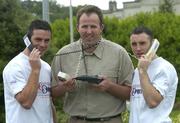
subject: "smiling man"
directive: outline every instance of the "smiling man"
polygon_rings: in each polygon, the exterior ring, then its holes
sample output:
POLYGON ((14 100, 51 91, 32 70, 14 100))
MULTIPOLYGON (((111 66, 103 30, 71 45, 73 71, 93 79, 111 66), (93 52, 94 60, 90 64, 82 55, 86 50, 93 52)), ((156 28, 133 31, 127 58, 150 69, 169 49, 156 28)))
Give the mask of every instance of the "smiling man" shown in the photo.
POLYGON ((56 56, 52 65, 53 80, 52 95, 55 97, 60 96, 64 96, 64 111, 70 115, 68 123, 118 123, 122 123, 121 112, 125 110, 125 101, 130 98, 130 93, 131 77, 133 70, 133 66, 129 56, 125 49, 121 46, 103 38, 102 37, 102 33, 104 28, 103 21, 103 16, 101 11, 97 6, 88 5, 83 7, 78 11, 77 16, 77 30, 80 35, 80 39, 60 49, 56 56), (94 75, 98 75, 99 79, 102 80, 100 84, 92 84, 97 82, 95 78, 94 81, 89 81, 89 79, 84 80, 76 80, 73 78, 82 75, 92 79, 94 75), (63 72, 73 77, 65 81, 61 81, 57 79, 57 75, 59 71, 63 72))
POLYGON ((130 119, 129 123, 172 123, 171 118, 170 120, 169 114, 171 113, 174 103, 175 99, 178 80, 176 71, 172 64, 170 63, 166 60, 161 57, 157 56, 156 54, 150 58, 145 55, 147 53, 151 46, 153 42, 153 36, 152 32, 148 28, 141 26, 134 29, 130 37, 131 43, 131 47, 134 54, 138 59, 138 65, 134 73, 131 93, 130 104, 130 119))
POLYGON ((50 95, 51 70, 49 64, 42 60, 41 57, 46 51, 49 45, 51 37, 51 28, 49 24, 45 21, 41 20, 34 20, 29 27, 27 35, 32 44, 33 49, 29 50, 28 46, 19 54, 8 63, 4 69, 3 73, 4 89, 5 103, 6 119, 6 123, 53 123, 52 106, 50 95))

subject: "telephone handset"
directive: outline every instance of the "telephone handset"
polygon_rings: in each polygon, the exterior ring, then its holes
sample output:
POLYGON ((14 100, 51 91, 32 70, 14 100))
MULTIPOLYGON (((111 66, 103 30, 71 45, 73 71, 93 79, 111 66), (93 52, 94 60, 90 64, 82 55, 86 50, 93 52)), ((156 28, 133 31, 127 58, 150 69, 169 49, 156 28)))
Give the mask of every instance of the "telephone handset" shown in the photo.
POLYGON ((27 46, 30 51, 30 53, 33 49, 34 48, 32 44, 27 35, 27 33, 23 38, 24 42, 26 46, 26 48, 27 46))
POLYGON ((148 52, 146 53, 145 57, 149 59, 153 59, 152 58, 156 53, 156 52, 158 49, 160 44, 158 40, 156 39, 154 39, 150 48, 148 52))

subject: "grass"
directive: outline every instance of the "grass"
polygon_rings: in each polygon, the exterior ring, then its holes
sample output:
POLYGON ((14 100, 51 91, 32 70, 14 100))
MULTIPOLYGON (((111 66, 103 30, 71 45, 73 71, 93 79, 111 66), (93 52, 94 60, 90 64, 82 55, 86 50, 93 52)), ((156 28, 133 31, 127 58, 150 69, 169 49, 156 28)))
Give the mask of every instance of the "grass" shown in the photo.
MULTIPOLYGON (((172 118, 172 123, 180 123, 180 110, 178 109, 173 109, 173 110, 170 115, 171 120, 172 118)), ((128 112, 124 112, 122 116, 123 116, 123 121, 124 123, 128 123, 129 115, 129 113, 128 112)))
MULTIPOLYGON (((180 123, 180 106, 179 108, 180 101, 176 102, 175 108, 173 110, 170 115, 170 119, 171 118, 173 123, 180 123)), ((67 116, 61 109, 61 112, 58 108, 57 110, 57 114, 59 123, 66 123, 67 117, 67 116)), ((124 123, 128 123, 129 117, 129 112, 127 111, 125 112, 123 112, 122 117, 123 117, 123 121, 124 123)))
POLYGON ((180 123, 180 110, 176 109, 174 109, 171 114, 170 116, 173 122, 174 123, 180 123))

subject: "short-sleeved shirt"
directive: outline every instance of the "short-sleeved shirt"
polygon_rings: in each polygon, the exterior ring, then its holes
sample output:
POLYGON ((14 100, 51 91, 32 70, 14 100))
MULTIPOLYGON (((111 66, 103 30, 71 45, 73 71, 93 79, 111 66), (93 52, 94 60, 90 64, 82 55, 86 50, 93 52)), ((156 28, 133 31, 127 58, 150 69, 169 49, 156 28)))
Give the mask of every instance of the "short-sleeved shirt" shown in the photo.
POLYGON ((53 123, 53 117, 51 107, 50 89, 51 75, 51 69, 49 65, 49 64, 42 60, 41 61, 41 68, 39 78, 39 86, 38 90, 37 95, 30 109, 26 109, 23 107, 21 105, 16 99, 15 96, 24 89, 28 81, 29 76, 31 71, 31 67, 29 61, 29 57, 24 54, 25 53, 20 53, 7 64, 3 71, 4 91, 5 103, 6 119, 6 123, 53 123))
MULTIPOLYGON (((81 42, 79 41, 72 43, 62 48, 57 54, 63 54, 61 55, 57 55, 54 59, 52 66, 53 76, 54 77, 53 81, 53 85, 56 85, 58 81, 56 80, 58 71, 64 72, 72 76, 76 76, 77 71, 78 69, 78 76, 87 74, 89 75, 101 75, 106 76, 115 83, 120 84, 126 84, 131 85, 131 82, 133 70, 133 66, 129 56, 125 49, 119 45, 108 40, 102 39, 93 53, 90 54, 85 52, 84 56, 80 57, 82 53, 81 48, 81 42), (74 51, 79 51, 81 52, 72 53, 74 51), (68 52, 72 52, 70 53, 68 55, 68 52), (87 73, 86 72, 87 69, 87 73)), ((116 115, 122 112, 125 108, 125 102, 118 98, 106 92, 99 92, 91 89, 90 83, 86 82, 78 81, 77 79, 77 87, 74 91, 66 93, 65 96, 64 110, 72 116, 85 116, 89 118, 104 117, 116 115)))
POLYGON ((161 57, 154 59, 148 68, 147 72, 149 77, 152 84, 160 93, 163 97, 163 99, 159 105, 157 107, 153 108, 149 108, 143 96, 143 92, 140 85, 139 74, 138 69, 135 70, 133 80, 131 95, 130 104, 130 119, 129 123, 172 123, 171 119, 170 119, 169 115, 171 112, 174 104, 178 80, 176 71, 174 67, 167 61, 161 57))

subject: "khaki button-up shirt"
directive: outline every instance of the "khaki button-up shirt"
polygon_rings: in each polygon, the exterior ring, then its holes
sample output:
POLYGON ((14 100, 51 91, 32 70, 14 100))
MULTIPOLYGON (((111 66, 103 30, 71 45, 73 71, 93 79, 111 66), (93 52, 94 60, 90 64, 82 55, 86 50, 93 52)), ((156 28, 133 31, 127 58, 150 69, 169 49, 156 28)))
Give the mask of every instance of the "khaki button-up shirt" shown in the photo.
MULTIPOLYGON (((81 45, 80 41, 75 42, 66 46, 59 51, 58 54, 63 54, 56 57, 53 63, 52 69, 54 78, 53 81, 53 86, 58 82, 54 80, 59 70, 72 76, 85 75, 85 74, 92 75, 102 75, 107 77, 115 83, 120 84, 126 84, 130 85, 132 77, 133 67, 131 60, 124 48, 119 45, 104 39, 102 39, 95 51, 91 54, 85 53, 84 56, 80 57, 82 54, 81 49, 81 45), (81 52, 71 53, 74 51, 79 51, 81 52)), ((85 116, 89 118, 105 117, 109 116, 113 116, 118 114, 122 112, 125 108, 125 102, 117 98, 106 92, 100 92, 96 91, 91 88, 91 83, 76 80, 77 86, 75 90, 71 92, 67 92, 65 96, 64 108, 65 112, 66 112, 72 116, 85 116)))

